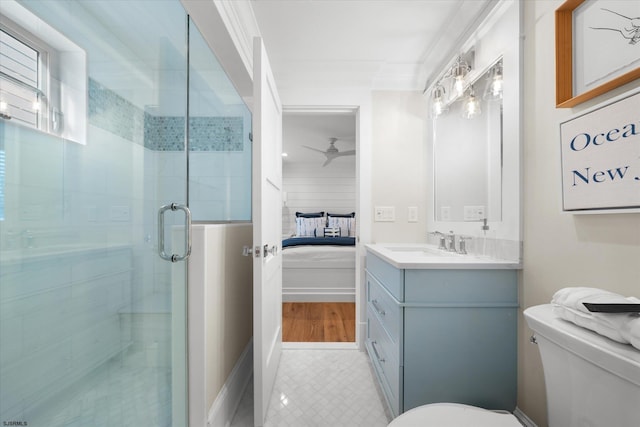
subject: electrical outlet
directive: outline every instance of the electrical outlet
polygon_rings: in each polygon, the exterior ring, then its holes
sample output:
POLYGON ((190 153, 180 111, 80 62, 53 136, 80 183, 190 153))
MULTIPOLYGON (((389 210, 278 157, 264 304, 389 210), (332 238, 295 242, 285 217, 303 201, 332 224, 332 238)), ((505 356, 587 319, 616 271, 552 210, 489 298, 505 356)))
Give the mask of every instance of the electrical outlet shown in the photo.
POLYGON ((463 221, 479 221, 486 217, 485 214, 485 206, 463 206, 463 221))
POLYGON ((376 206, 374 209, 374 220, 377 222, 395 222, 395 207, 376 206))

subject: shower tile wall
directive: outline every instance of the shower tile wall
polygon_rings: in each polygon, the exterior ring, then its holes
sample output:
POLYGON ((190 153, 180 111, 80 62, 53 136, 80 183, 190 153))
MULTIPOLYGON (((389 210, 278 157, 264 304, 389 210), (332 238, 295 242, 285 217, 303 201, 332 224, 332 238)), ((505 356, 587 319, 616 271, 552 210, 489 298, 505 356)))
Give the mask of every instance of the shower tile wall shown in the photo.
MULTIPOLYGON (((159 345, 163 348, 153 352, 159 365, 170 366, 170 342, 163 342, 146 332, 148 325, 140 326, 141 321, 166 326, 171 282, 170 265, 155 255, 156 229, 145 217, 154 216, 166 194, 184 194, 184 154, 171 149, 182 149, 172 141, 180 131, 181 119, 156 117, 146 113, 91 78, 89 84, 89 124, 86 145, 74 143, 39 131, 1 122, 2 146, 6 157, 5 194, 6 208, 4 221, 0 221, 0 283, 0 332, 3 345, 0 351, 3 419, 23 419, 34 405, 52 396, 123 349, 159 345), (159 296, 146 299, 144 306, 137 306, 141 296, 150 294, 159 296)), ((250 167, 243 136, 250 127, 250 116, 195 119, 192 130, 194 144, 191 160, 192 203, 204 218, 250 218, 250 176, 245 176, 250 167)))
MULTIPOLYGON (((191 117, 189 135, 190 153, 190 186, 189 201, 194 221, 250 220, 251 166, 250 144, 248 140, 248 131, 251 125, 251 117, 243 107, 238 107, 238 116, 202 117, 191 117)), ((164 169, 160 171, 162 178, 158 188, 158 200, 166 200, 163 194, 177 194, 172 189, 182 184, 176 175, 181 175, 184 167, 184 156, 180 151, 184 149, 184 118, 151 114, 137 107, 97 82, 89 80, 89 108, 91 124, 138 144, 144 145, 155 157, 155 162, 161 164, 164 169), (130 130, 137 129, 137 133, 130 130)))
POLYGON ((120 313, 123 308, 131 305, 131 247, 124 246, 117 248, 88 250, 67 248, 63 251, 47 254, 35 253, 31 256, 12 257, 8 251, 1 261, 0 279, 2 283, 0 331, 4 345, 0 351, 2 393, 0 397, 3 419, 25 419, 35 405, 50 398, 126 348, 131 337, 121 333, 120 313))

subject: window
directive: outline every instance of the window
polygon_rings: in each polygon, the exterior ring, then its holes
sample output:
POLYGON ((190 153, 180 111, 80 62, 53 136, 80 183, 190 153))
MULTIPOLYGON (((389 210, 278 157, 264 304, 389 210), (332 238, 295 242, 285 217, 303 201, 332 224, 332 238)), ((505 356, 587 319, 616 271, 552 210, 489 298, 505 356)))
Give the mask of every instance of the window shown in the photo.
POLYGON ((46 51, 39 49, 33 44, 28 42, 17 33, 4 28, 0 28, 0 114, 3 119, 10 119, 23 124, 40 129, 46 130, 46 123, 42 116, 46 117, 47 107, 46 103, 47 97, 43 91, 46 80, 46 51))
POLYGON ((82 144, 86 144, 87 120, 87 95, 88 89, 86 52, 76 44, 32 12, 13 0, 0 0, 2 11, 0 27, 0 119, 21 126, 28 126, 64 139, 82 144))

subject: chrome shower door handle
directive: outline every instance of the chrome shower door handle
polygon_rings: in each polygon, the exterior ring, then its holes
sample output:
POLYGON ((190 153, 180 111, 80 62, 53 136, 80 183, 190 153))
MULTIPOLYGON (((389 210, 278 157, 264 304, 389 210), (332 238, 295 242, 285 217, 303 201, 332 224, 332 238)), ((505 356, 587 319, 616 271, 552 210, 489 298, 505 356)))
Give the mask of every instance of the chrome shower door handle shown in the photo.
POLYGON ((165 260, 173 262, 176 262, 184 260, 190 256, 192 243, 191 228, 191 213, 187 206, 172 203, 171 204, 162 206, 158 212, 158 252, 160 257, 165 260), (165 252, 164 225, 164 215, 167 210, 175 211, 182 210, 185 215, 185 252, 183 255, 173 254, 169 255, 165 252))

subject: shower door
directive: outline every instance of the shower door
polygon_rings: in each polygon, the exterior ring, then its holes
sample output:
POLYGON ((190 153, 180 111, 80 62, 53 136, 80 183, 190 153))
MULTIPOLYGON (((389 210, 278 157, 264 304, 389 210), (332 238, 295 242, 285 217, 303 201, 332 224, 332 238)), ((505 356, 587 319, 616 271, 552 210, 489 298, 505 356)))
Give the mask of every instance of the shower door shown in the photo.
POLYGON ((38 67, 32 87, 19 83, 5 71, 6 57, 0 55, 0 110, 0 354, 0 425, 43 427, 187 426, 186 375, 186 248, 188 225, 181 207, 187 204, 186 118, 187 114, 187 17, 179 1, 115 0, 2 0, 0 28, 11 34, 9 40, 23 40, 38 67), (38 103, 25 102, 33 123, 22 122, 18 105, 4 100, 10 96, 8 82, 14 83, 27 98, 34 95, 38 103))

